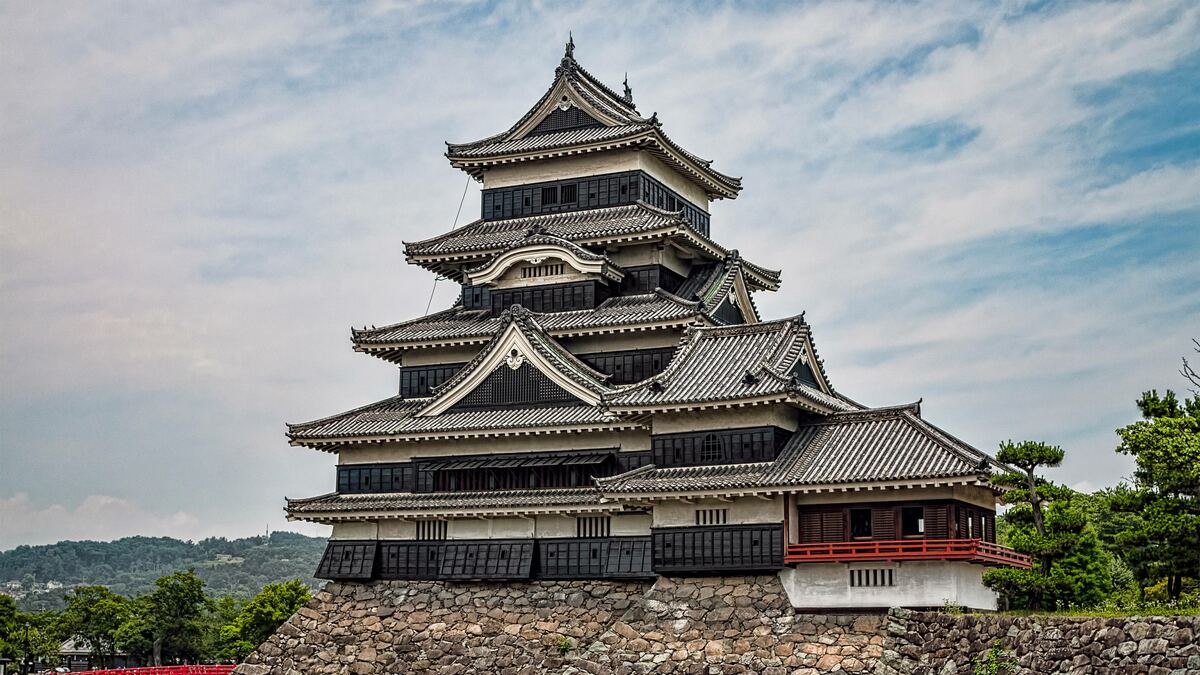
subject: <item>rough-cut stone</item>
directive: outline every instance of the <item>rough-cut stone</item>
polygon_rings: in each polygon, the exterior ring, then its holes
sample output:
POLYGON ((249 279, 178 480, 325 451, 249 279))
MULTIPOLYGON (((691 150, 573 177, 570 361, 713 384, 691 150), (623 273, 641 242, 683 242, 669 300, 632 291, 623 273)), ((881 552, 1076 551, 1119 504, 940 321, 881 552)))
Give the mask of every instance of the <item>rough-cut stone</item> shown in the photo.
POLYGON ((974 672, 975 661, 997 641, 1020 675, 1127 673, 1200 675, 1199 617, 1143 617, 1128 620, 945 614, 894 609, 883 615, 796 615, 788 604, 777 577, 761 576, 659 579, 652 584, 592 581, 507 583, 375 582, 368 584, 329 584, 248 658, 236 671, 240 675, 382 675, 391 673, 537 675, 744 674, 751 675, 936 675, 974 672))

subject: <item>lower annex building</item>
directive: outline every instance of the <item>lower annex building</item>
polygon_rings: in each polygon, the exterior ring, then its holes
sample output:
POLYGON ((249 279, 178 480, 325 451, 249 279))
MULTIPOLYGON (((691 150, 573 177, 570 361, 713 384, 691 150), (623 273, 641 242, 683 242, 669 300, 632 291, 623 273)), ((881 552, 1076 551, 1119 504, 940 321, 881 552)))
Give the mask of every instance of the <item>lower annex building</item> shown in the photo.
POLYGON ((1028 566, 1028 559, 995 543, 997 488, 989 480, 997 462, 924 419, 919 404, 866 408, 832 388, 804 317, 761 320, 752 295, 779 289, 780 274, 744 259, 711 238, 710 202, 736 198, 742 184, 666 137, 657 115, 640 115, 627 82, 620 95, 579 66, 569 42, 549 90, 510 130, 475 142, 447 145, 447 159, 482 182, 481 218, 461 228, 405 247, 408 261, 461 284, 460 300, 447 310, 397 324, 352 331, 353 348, 399 366, 399 394, 344 413, 287 428, 290 443, 337 454, 335 492, 286 502, 288 517, 334 526, 317 577, 346 581, 389 579, 651 579, 655 576, 778 572, 795 607, 815 609, 960 605, 990 610, 997 600, 980 582, 987 565, 1028 566))

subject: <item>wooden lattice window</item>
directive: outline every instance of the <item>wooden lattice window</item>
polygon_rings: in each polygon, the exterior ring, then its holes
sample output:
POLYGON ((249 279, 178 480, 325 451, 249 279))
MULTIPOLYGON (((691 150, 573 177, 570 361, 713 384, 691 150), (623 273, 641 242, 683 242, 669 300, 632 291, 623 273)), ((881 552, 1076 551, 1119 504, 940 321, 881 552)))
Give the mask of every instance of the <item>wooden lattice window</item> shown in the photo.
POLYGON ((701 463, 718 463, 724 461, 724 446, 723 439, 715 434, 707 434, 702 441, 700 456, 701 463))
POLYGON ((697 526, 702 526, 725 525, 728 523, 728 508, 708 508, 706 509, 697 509, 695 513, 695 522, 697 526))
POLYGON ((577 537, 582 538, 605 538, 610 536, 611 528, 611 518, 607 516, 597 516, 595 517, 580 517, 576 519, 577 529, 577 537))
POLYGON ((849 569, 849 585, 852 587, 890 587, 895 585, 895 577, 893 568, 868 568, 864 569, 849 569))
POLYGON ((416 522, 416 539, 423 541, 433 541, 446 540, 448 533, 448 521, 444 520, 421 520, 416 522))

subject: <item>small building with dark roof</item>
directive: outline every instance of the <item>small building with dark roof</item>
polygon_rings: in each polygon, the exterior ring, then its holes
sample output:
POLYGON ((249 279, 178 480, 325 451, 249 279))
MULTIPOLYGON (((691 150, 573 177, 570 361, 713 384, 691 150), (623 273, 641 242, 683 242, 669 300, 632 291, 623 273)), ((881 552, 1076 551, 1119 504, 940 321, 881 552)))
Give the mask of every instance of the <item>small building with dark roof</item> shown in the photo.
POLYGON ((334 526, 318 577, 363 583, 381 579, 651 579, 662 576, 778 572, 794 607, 815 609, 959 605, 992 610, 997 598, 980 583, 987 566, 1029 566, 1029 559, 995 543, 996 461, 923 418, 920 403, 875 408, 864 406, 834 388, 804 316, 764 321, 752 295, 780 289, 780 275, 715 242, 710 200, 737 198, 742 183, 668 138, 657 115, 641 115, 628 88, 620 95, 578 65, 569 42, 551 85, 533 107, 505 132, 475 142, 447 144, 448 161, 483 183, 480 217, 466 226, 406 246, 407 261, 462 285, 455 305, 420 318, 352 331, 353 348, 399 367, 398 394, 343 413, 287 427, 289 442, 338 455, 333 493, 286 501, 288 517, 334 526))

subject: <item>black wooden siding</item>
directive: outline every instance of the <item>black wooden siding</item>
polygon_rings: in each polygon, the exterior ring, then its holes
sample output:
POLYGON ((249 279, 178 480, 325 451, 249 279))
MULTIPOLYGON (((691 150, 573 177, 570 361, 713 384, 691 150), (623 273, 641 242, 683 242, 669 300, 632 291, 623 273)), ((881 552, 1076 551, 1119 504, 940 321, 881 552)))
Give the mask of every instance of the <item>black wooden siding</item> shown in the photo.
POLYGON ((330 541, 318 566, 315 577, 332 580, 368 580, 374 577, 378 542, 373 540, 330 541))
POLYGON ((656 573, 695 573, 777 570, 783 567, 784 535, 782 523, 770 524, 659 528, 652 529, 653 552, 653 568, 656 573))
POLYGON ((732 325, 745 323, 745 319, 741 310, 728 300, 725 300, 712 314, 721 324, 732 325))
POLYGON ((436 387, 452 377, 459 370, 466 364, 460 363, 451 363, 420 366, 401 367, 399 371, 400 375, 399 384, 399 394, 403 397, 425 397, 430 396, 432 388, 436 387))
POLYGON ((409 541, 398 542, 384 541, 380 543, 379 579, 439 579, 443 542, 409 541))
POLYGON ((592 477, 608 477, 647 465, 652 461, 649 451, 621 452, 613 448, 565 451, 421 458, 407 462, 340 465, 336 467, 336 489, 340 494, 360 494, 406 492, 424 493, 467 489, 478 490, 585 487, 593 485, 592 477), (528 465, 508 468, 494 467, 466 470, 433 468, 448 460, 467 462, 479 459, 535 460, 544 458, 570 459, 572 463, 555 464, 532 462, 528 465), (578 462, 585 458, 603 461, 578 462))
POLYGON ((663 371, 673 358, 675 351, 674 347, 659 348, 602 353, 581 354, 577 356, 597 371, 610 375, 609 384, 627 384, 639 382, 663 371))
POLYGON ((526 579, 531 577, 535 552, 533 540, 476 540, 447 542, 442 544, 439 577, 446 579, 526 579))
POLYGON ((696 466, 771 461, 775 459, 779 450, 790 436, 790 432, 777 427, 754 427, 738 429, 705 431, 653 435, 652 440, 653 463, 658 467, 677 466, 696 466))
POLYGON ((411 462, 356 465, 337 465, 337 492, 344 494, 411 492, 415 484, 415 465, 411 462))
POLYGON ((580 400, 553 381, 546 375, 526 362, 515 370, 503 364, 492 373, 475 389, 454 404, 451 410, 476 409, 527 408, 525 407, 583 404, 580 400))
POLYGON ((531 136, 567 130, 602 126, 601 122, 577 107, 573 106, 565 110, 556 108, 527 135, 531 136))
POLYGON ((653 292, 657 287, 670 292, 674 292, 684 283, 685 277, 661 265, 645 265, 624 268, 625 275, 622 281, 622 294, 643 294, 653 292))
POLYGON ((708 213, 641 170, 621 172, 483 190, 481 202, 481 219, 495 220, 623 205, 641 201, 669 211, 682 211, 682 218, 695 229, 705 235, 709 234, 710 218, 708 213))
POLYGON ((651 537, 613 537, 600 539, 578 538, 537 540, 536 577, 544 579, 616 578, 641 578, 653 576, 651 565, 651 537))
POLYGON ((612 289, 606 284, 596 281, 575 282, 506 289, 491 289, 489 295, 491 314, 496 316, 516 304, 535 312, 548 313, 592 309, 613 295, 612 289))

